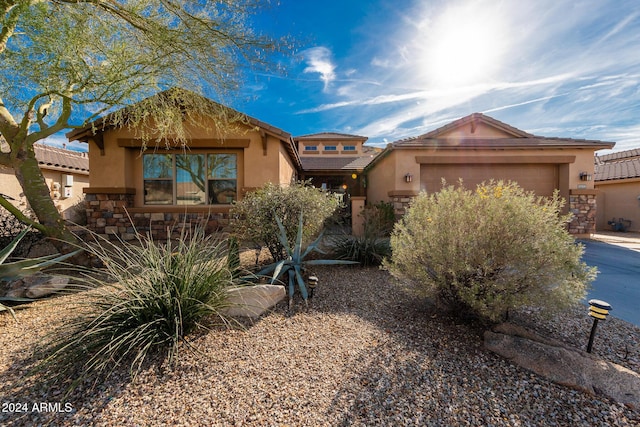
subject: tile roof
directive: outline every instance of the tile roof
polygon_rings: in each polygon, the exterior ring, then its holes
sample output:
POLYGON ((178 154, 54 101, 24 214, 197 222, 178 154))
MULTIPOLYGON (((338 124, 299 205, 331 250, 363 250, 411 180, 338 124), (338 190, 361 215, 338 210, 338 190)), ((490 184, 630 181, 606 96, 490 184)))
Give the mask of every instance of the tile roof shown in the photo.
POLYGON ((626 160, 608 163, 597 164, 595 168, 595 181, 604 181, 621 179, 638 178, 640 177, 640 158, 626 160))
POLYGON ((412 139, 407 139, 392 143, 393 148, 428 148, 451 149, 482 148, 510 148, 515 149, 519 148, 570 147, 582 147, 611 148, 612 143, 595 140, 535 136, 524 138, 460 138, 462 139, 426 138, 419 137, 412 139))
POLYGON ((89 161, 88 157, 85 153, 64 149, 54 147, 42 144, 34 144, 34 149, 36 157, 40 166, 45 168, 49 168, 57 170, 66 171, 88 175, 89 171, 89 161))
POLYGON ((634 149, 623 151, 615 152, 610 154, 602 155, 597 155, 596 158, 598 162, 605 163, 621 160, 628 160, 634 158, 640 157, 640 149, 636 148, 638 149, 634 149))
POLYGON ((474 113, 420 136, 403 139, 391 144, 393 148, 427 148, 450 149, 481 148, 533 148, 556 147, 589 147, 612 148, 615 143, 596 140, 537 136, 523 131, 498 120, 480 113, 474 113), (446 132, 473 122, 482 122, 494 128, 501 130, 512 136, 505 138, 440 138, 439 136, 446 132))
POLYGON ((375 158, 374 154, 370 156, 350 157, 303 157, 301 158, 303 170, 308 171, 337 171, 342 170, 346 171, 359 170, 363 169, 375 158))
POLYGON ((595 181, 608 181, 621 179, 640 178, 640 149, 634 149, 603 155, 598 155, 594 157, 595 165, 595 181))
MULTIPOLYGON (((296 148, 295 148, 292 136, 287 132, 253 117, 249 116, 234 109, 202 96, 190 91, 178 88, 172 88, 151 96, 147 100, 152 100, 175 92, 179 93, 181 92, 190 96, 202 98, 211 104, 222 108, 230 112, 235 115, 239 115, 245 118, 250 124, 259 128, 267 133, 272 135, 284 142, 287 150, 291 157, 298 167, 300 166, 300 159, 296 148)), ((113 113, 98 119, 82 128, 72 130, 64 135, 71 141, 76 140, 82 142, 88 142, 88 139, 98 133, 103 132, 112 126, 110 123, 113 113)))
POLYGON ((532 137, 533 135, 523 131, 491 117, 480 113, 473 113, 473 114, 466 116, 445 125, 415 138, 419 139, 436 137, 441 134, 449 130, 457 128, 471 122, 480 121, 489 124, 493 127, 498 128, 516 137, 532 137))
POLYGON ((332 132, 322 132, 320 133, 310 134, 299 136, 294 137, 294 141, 303 140, 346 140, 351 139, 367 141, 368 137, 355 135, 332 132))

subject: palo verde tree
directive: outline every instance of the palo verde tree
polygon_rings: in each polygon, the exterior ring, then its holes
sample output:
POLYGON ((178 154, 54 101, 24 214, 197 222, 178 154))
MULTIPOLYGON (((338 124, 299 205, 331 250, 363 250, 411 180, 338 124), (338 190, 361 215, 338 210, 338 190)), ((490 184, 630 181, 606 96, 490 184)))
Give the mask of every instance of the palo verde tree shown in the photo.
MULTIPOLYGON (((186 113, 193 118, 211 114, 216 105, 205 98, 197 95, 185 101, 185 92, 223 98, 237 88, 243 69, 266 66, 268 55, 284 44, 253 32, 249 25, 250 16, 261 8, 260 0, 215 0, 209 1, 173 0, 0 0, 0 165, 12 168, 38 221, 34 224, 0 195, 0 205, 47 235, 65 241, 73 240, 51 198, 35 157, 33 144, 61 131, 84 127, 103 115, 102 126, 129 126, 142 129, 140 137, 157 140, 171 134, 177 144, 188 140, 183 125, 186 113), (175 87, 188 90, 165 91, 148 102, 139 102, 162 90, 175 87)), ((222 114, 216 125, 224 126, 230 115, 222 114)))

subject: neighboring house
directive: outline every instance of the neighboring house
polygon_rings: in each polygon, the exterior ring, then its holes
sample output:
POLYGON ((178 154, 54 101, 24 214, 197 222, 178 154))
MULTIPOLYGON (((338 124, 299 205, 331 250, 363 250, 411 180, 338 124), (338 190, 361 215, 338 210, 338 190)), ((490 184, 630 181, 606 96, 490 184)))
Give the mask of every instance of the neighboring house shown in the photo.
POLYGON ((444 178, 448 184, 456 184, 461 178, 466 187, 474 189, 477 184, 491 179, 515 181, 526 190, 532 191, 541 196, 550 196, 557 188, 562 197, 568 201, 568 208, 575 216, 569 227, 570 232, 578 236, 587 236, 595 231, 596 197, 593 178, 594 172, 593 157, 596 150, 613 148, 614 142, 535 136, 480 113, 474 113, 421 136, 402 140, 390 144, 365 170, 367 181, 367 202, 394 201, 397 215, 401 215, 408 204, 420 191, 438 192, 444 178))
MULTIPOLYGON (((206 229, 211 230, 226 226, 231 203, 241 199, 246 192, 262 186, 268 182, 288 185, 299 178, 301 165, 296 147, 289 133, 248 116, 242 114, 243 120, 222 136, 209 129, 217 129, 212 118, 210 126, 189 125, 188 151, 170 141, 160 141, 158 146, 143 150, 143 143, 134 130, 103 125, 104 120, 67 133, 68 140, 77 140, 88 144, 89 161, 93 169, 90 178, 90 185, 86 189, 88 226, 100 234, 117 235, 129 240, 135 236, 130 217, 138 231, 153 230, 154 236, 163 237, 169 229, 178 232, 181 222, 207 222, 206 229)), ((241 115, 233 110, 219 106, 234 115, 241 115)))
MULTIPOLYGON (((89 185, 89 161, 87 153, 58 148, 42 144, 35 144, 33 149, 55 205, 62 214, 63 218, 78 221, 76 209, 81 210, 84 198, 83 189, 89 185)), ((28 205, 22 189, 12 169, 0 166, 0 193, 10 197, 12 203, 20 208, 27 208, 28 205)))
POLYGON ((595 156, 595 187, 597 191, 597 197, 598 211, 596 219, 596 230, 640 231, 640 148, 603 155, 595 156))

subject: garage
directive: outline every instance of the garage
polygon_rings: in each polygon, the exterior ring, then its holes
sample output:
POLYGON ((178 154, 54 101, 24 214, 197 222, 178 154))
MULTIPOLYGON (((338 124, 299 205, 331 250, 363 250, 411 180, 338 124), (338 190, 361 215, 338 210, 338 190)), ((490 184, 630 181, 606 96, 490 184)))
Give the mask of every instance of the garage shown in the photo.
POLYGON ((461 177, 465 186, 470 189, 474 189, 478 184, 491 179, 517 182, 519 186, 540 196, 551 196, 554 190, 559 188, 558 174, 558 165, 554 164, 489 164, 422 164, 420 169, 421 189, 425 190, 430 193, 439 191, 442 187, 442 179, 444 178, 448 184, 456 184, 461 177))

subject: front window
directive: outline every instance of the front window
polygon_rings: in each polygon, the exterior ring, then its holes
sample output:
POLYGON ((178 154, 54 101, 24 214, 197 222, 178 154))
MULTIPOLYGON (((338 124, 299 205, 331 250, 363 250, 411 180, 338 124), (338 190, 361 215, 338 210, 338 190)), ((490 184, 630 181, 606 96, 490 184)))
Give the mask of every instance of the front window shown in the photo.
POLYGON ((230 204, 236 200, 237 190, 237 163, 235 154, 208 154, 208 182, 209 204, 230 204))
POLYGON ((317 151, 317 146, 305 146, 304 149, 306 151, 317 151))
POLYGON ((143 156, 144 194, 144 198, 145 204, 161 204, 159 205, 173 204, 173 156, 169 154, 148 154, 143 156))
POLYGON ((324 150, 327 151, 335 151, 337 150, 337 146, 333 145, 326 145, 328 146, 324 146, 324 150))
POLYGON ((353 145, 345 145, 343 148, 344 151, 356 151, 356 147, 353 145))
POLYGON ((230 204, 237 199, 237 155, 229 153, 221 154, 144 154, 143 159, 144 193, 144 204, 149 205, 195 205, 218 204, 230 204))

